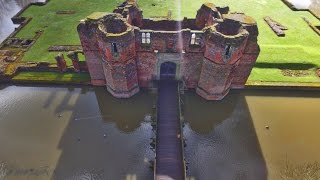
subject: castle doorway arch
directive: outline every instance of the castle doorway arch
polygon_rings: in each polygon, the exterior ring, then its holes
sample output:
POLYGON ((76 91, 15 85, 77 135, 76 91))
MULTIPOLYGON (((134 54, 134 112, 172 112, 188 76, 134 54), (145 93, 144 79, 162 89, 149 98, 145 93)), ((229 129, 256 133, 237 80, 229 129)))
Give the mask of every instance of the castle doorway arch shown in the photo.
POLYGON ((182 60, 181 54, 177 53, 157 53, 157 66, 156 79, 159 80, 165 78, 167 78, 179 80, 181 79, 180 66, 181 58, 182 60))
POLYGON ((167 61, 167 62, 162 63, 160 67, 160 79, 175 79, 176 76, 177 66, 175 63, 167 61))

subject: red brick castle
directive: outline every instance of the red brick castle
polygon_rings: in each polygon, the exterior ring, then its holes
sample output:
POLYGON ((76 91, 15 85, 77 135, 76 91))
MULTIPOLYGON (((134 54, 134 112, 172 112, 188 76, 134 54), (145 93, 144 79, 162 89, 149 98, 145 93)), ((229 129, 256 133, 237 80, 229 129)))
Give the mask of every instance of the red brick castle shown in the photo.
POLYGON ((78 31, 93 85, 106 86, 108 91, 115 97, 128 98, 139 92, 140 87, 151 88, 153 80, 168 79, 182 80, 187 88, 194 88, 199 95, 208 100, 220 100, 227 94, 231 88, 243 88, 259 54, 260 49, 257 43, 258 30, 256 22, 250 17, 240 13, 230 13, 228 7, 218 7, 210 3, 203 4, 198 11, 195 19, 184 19, 180 21, 143 19, 142 11, 138 7, 134 0, 128 0, 115 9, 113 13, 94 13, 81 22, 78 27, 78 31))

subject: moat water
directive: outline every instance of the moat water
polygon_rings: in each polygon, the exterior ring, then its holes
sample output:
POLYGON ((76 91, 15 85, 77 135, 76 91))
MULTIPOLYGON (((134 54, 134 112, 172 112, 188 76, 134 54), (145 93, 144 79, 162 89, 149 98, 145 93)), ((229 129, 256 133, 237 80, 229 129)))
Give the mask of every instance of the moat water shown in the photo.
POLYGON ((12 17, 17 13, 24 7, 33 2, 43 2, 46 0, 0 0, 0 43, 8 36, 12 33, 17 26, 16 24, 15 26, 11 20, 11 16, 12 17))
MULTIPOLYGON (((150 116, 153 112, 152 108, 155 102, 155 94, 148 92, 143 92, 128 100, 115 99, 106 92, 105 88, 77 87, 70 86, 52 87, 23 87, 0 85, 0 179, 17 180, 30 179, 34 180, 53 179, 136 180, 153 179, 153 172, 150 168, 150 162, 155 156, 149 144, 154 136, 150 121, 150 116)), ((272 180, 285 179, 320 179, 320 140, 319 122, 320 93, 316 92, 255 90, 232 91, 224 100, 217 102, 209 102, 202 99, 193 92, 184 93, 183 102, 185 120, 184 135, 187 145, 185 149, 185 153, 188 164, 188 180, 215 180, 236 179, 260 180, 268 179, 272 180)), ((23 7, 36 0, 0 0, 0 43, 17 27, 9 20, 23 7)))
MULTIPOLYGON (((155 156, 149 145, 154 134, 150 122, 150 116, 154 112, 152 108, 155 103, 156 95, 146 91, 126 100, 115 99, 108 94, 104 88, 78 87, 27 87, 7 86, 1 85, 0 94, 0 170, 7 179, 99 179, 135 180, 153 179, 153 171, 149 168, 150 162, 155 156)), ((218 102, 205 101, 193 92, 186 92, 183 96, 185 121, 184 134, 187 145, 185 149, 186 159, 188 163, 188 180, 235 179, 281 179, 281 177, 292 177, 305 172, 320 174, 318 169, 320 160, 319 122, 320 92, 314 92, 255 90, 230 91, 232 92, 223 100, 218 102)))

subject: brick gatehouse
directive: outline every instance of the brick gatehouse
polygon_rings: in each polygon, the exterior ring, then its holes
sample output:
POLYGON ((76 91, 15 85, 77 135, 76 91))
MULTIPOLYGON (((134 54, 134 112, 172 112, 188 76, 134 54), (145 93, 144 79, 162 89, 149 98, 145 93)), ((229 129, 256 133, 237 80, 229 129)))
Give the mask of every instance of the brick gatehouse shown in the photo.
POLYGON ((258 29, 255 20, 242 13, 229 13, 229 7, 217 7, 211 3, 204 3, 198 11, 195 19, 185 18, 179 21, 167 19, 160 20, 144 19, 141 11, 134 0, 127 0, 111 13, 95 12, 79 23, 78 31, 89 71, 93 85, 106 86, 108 91, 114 96, 120 98, 128 98, 139 92, 140 87, 148 88, 152 86, 154 80, 169 78, 183 81, 186 87, 196 89, 197 94, 208 100, 220 100, 227 94, 231 88, 243 88, 259 54, 260 49, 257 43, 258 29))

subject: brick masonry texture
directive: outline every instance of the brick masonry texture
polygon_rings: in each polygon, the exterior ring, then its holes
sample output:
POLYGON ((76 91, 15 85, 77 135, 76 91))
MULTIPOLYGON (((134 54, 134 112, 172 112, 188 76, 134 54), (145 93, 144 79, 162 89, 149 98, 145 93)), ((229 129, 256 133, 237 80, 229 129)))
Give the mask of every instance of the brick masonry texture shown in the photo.
POLYGON ((176 71, 175 79, 183 81, 187 88, 195 89, 198 94, 208 100, 219 100, 226 96, 231 88, 243 88, 260 52, 259 46, 257 42, 258 30, 255 20, 242 13, 230 13, 228 7, 217 7, 211 3, 204 3, 198 11, 195 19, 184 18, 182 21, 143 19, 143 14, 134 0, 129 0, 114 9, 113 13, 92 13, 78 25, 78 31, 93 85, 104 85, 113 96, 120 98, 128 98, 139 92, 140 88, 151 88, 153 80, 160 80, 162 64, 166 62, 175 63, 176 71))

